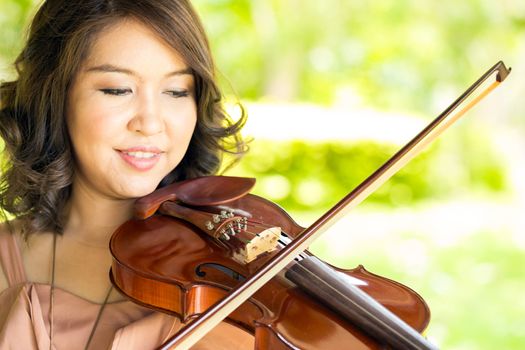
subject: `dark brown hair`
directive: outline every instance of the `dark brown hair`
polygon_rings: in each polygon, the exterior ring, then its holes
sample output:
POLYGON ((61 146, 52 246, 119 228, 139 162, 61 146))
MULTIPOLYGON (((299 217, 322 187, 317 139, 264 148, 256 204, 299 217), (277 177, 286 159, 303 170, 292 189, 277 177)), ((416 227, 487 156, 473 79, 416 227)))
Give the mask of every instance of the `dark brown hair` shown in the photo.
POLYGON ((27 43, 14 63, 19 79, 0 84, 0 135, 5 144, 0 182, 0 206, 4 216, 8 213, 22 219, 25 233, 41 231, 61 232, 63 225, 62 213, 70 194, 73 171, 73 157, 64 117, 67 92, 82 63, 85 59, 96 36, 109 26, 123 19, 132 18, 141 22, 153 30, 169 45, 178 52, 193 72, 196 87, 197 125, 187 152, 179 165, 162 181, 160 187, 174 181, 217 173, 224 151, 240 155, 246 150, 238 132, 246 120, 244 113, 236 123, 232 122, 223 108, 220 91, 216 83, 214 64, 205 32, 201 23, 189 0, 48 0, 43 3, 31 23, 27 43))

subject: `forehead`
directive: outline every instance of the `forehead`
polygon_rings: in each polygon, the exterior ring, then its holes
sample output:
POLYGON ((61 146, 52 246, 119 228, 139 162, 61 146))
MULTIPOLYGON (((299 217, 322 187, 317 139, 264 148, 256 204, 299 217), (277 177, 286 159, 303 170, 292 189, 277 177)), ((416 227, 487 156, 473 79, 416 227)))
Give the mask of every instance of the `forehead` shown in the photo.
POLYGON ((84 63, 84 68, 91 66, 107 65, 124 66, 133 69, 156 70, 178 70, 188 68, 181 55, 155 32, 137 20, 129 19, 123 19, 107 27, 95 36, 88 54, 84 63))

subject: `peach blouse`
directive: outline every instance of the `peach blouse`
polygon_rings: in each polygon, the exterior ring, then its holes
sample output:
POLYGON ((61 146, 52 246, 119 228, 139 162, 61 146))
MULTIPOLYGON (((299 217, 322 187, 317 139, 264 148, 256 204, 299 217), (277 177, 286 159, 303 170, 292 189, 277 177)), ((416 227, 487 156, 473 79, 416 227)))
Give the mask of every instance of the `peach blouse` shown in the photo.
MULTIPOLYGON (((50 335, 49 308, 51 285, 32 283, 26 280, 23 262, 15 237, 9 234, 2 234, 0 238, 0 264, 9 284, 8 288, 0 293, 0 349, 50 350, 50 335)), ((182 327, 180 321, 175 317, 153 311, 128 301, 108 303, 104 309, 89 349, 131 350, 138 349, 144 350, 156 348, 182 327)), ((59 288, 55 288, 54 294, 53 319, 54 335, 52 350, 68 349, 84 349, 100 308, 99 304, 93 303, 59 288)), ((206 349, 229 350, 254 348, 253 337, 236 327, 223 322, 213 330, 192 348, 197 350, 206 349)))

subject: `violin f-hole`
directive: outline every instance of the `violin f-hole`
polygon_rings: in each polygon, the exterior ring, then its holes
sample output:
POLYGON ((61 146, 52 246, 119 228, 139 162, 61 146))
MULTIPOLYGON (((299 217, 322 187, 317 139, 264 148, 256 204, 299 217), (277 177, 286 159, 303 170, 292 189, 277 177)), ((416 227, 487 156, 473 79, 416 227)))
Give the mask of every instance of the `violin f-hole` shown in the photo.
POLYGON ((215 270, 227 276, 233 280, 240 282, 244 281, 246 278, 238 272, 231 269, 225 266, 219 264, 209 263, 198 265, 195 269, 195 274, 202 278, 206 277, 209 273, 205 270, 208 268, 215 270))

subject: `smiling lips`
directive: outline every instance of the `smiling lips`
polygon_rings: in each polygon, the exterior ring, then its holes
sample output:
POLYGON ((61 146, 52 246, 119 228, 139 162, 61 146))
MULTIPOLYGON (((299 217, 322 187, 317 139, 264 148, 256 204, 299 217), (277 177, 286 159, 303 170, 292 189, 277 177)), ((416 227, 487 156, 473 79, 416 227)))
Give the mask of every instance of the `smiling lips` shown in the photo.
POLYGON ((159 160, 162 153, 164 153, 160 149, 156 148, 146 147, 135 147, 129 149, 117 150, 122 159, 129 165, 133 168, 140 171, 145 171, 149 170, 154 167, 159 160))

